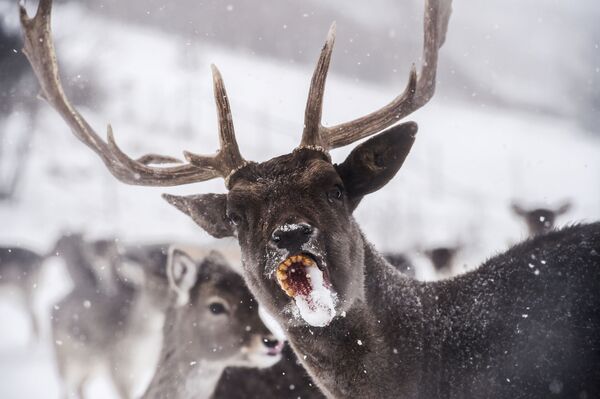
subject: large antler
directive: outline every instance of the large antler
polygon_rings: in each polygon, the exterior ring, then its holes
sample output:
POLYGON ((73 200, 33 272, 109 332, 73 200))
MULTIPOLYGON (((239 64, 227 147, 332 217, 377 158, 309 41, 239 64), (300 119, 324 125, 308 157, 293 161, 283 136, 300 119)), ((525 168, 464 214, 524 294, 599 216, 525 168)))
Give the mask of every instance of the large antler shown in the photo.
POLYGON ((150 164, 181 163, 178 159, 154 154, 149 154, 135 160, 126 155, 115 143, 111 127, 109 124, 106 142, 97 134, 83 117, 73 106, 65 95, 60 79, 51 32, 51 16, 52 0, 40 0, 37 12, 34 18, 29 18, 23 4, 20 4, 20 16, 25 42, 24 51, 41 85, 41 95, 61 116, 71 129, 76 137, 96 153, 115 177, 124 183, 136 185, 159 186, 172 186, 204 181, 221 176, 226 178, 234 171, 246 164, 239 151, 235 139, 229 106, 223 82, 217 69, 213 67, 215 94, 219 116, 221 150, 211 157, 185 154, 190 163, 171 167, 154 167, 150 164))
POLYGON ((201 168, 207 168, 216 170, 220 172, 222 176, 226 178, 226 184, 228 184, 228 177, 239 169, 248 164, 241 155, 236 141, 234 129, 230 107, 227 95, 221 75, 219 71, 215 65, 211 65, 213 74, 214 94, 217 105, 219 130, 220 146, 221 150, 215 156, 206 156, 194 154, 190 152, 184 152, 185 158, 194 165, 201 168))
POLYGON ((422 68, 418 78, 413 64, 407 86, 403 93, 381 109, 360 118, 334 126, 326 127, 321 124, 322 105, 325 84, 335 37, 335 23, 331 26, 312 78, 305 114, 304 130, 300 147, 311 147, 316 146, 328 150, 344 146, 378 132, 394 124, 427 103, 433 95, 435 88, 438 51, 444 42, 451 10, 451 0, 426 0, 424 23, 424 44, 422 68))

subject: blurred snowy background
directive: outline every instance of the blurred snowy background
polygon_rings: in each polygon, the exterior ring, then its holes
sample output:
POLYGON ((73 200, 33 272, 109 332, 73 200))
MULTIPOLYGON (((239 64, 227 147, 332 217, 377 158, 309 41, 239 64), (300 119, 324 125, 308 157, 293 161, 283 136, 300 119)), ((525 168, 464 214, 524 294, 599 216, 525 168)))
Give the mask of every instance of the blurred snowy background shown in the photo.
MULTIPOLYGON (((289 151, 299 143, 310 76, 330 22, 337 21, 337 40, 325 97, 324 120, 330 124, 352 119, 382 106, 404 89, 411 62, 420 63, 423 1, 374 0, 369 2, 266 0, 253 1, 75 0, 57 2, 53 15, 53 30, 65 86, 100 134, 109 121, 121 146, 131 155, 155 152, 179 156, 184 149, 208 154, 218 146, 209 64, 218 64, 229 92, 240 148, 246 158, 260 161, 289 151)), ((472 266, 525 237, 525 225, 511 214, 509 203, 515 199, 526 205, 554 206, 569 198, 575 206, 558 224, 600 219, 600 5, 597 1, 495 0, 483 2, 455 2, 446 43, 441 52, 438 89, 431 103, 410 117, 421 126, 417 141, 401 172, 387 187, 365 199, 355 214, 370 240, 381 250, 413 251, 417 248, 463 243, 459 264, 472 266)), ((183 241, 214 244, 210 237, 160 198, 160 193, 224 192, 223 182, 218 180, 177 189, 134 188, 117 183, 97 157, 74 138, 60 118, 45 103, 31 100, 37 90, 25 63, 17 74, 12 66, 20 63, 16 1, 0 0, 0 188, 0 244, 25 246, 45 254, 62 231, 82 231, 93 237, 113 236, 132 241, 183 241)), ((0 398, 57 397, 59 392, 48 347, 42 345, 27 354, 27 322, 12 302, 2 299, 0 306, 0 398), (16 384, 16 380, 27 381, 33 372, 39 378, 35 384, 16 384)), ((58 270, 50 269, 49 283, 40 288, 39 312, 43 314, 65 284, 58 270)), ((349 148, 333 152, 334 161, 342 161, 349 148)), ((107 397, 102 388, 94 394, 107 397)))

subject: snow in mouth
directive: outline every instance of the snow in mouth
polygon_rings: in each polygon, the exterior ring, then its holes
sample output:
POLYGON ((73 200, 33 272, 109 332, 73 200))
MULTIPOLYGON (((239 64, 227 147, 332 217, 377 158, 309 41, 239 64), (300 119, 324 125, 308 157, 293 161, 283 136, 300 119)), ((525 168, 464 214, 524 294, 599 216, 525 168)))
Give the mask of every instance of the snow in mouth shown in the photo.
POLYGON ((301 316, 305 322, 312 326, 321 327, 328 325, 335 316, 335 294, 331 289, 329 282, 325 278, 323 272, 311 257, 304 255, 296 255, 288 258, 278 266, 276 274, 278 283, 288 296, 294 298, 296 305, 301 316))

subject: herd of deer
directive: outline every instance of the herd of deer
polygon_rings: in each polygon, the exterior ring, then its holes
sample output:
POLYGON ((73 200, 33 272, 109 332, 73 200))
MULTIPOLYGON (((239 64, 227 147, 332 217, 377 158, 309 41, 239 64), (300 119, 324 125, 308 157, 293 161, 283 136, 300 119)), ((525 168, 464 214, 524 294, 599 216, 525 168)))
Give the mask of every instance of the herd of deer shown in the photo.
MULTIPOLYGON (((322 126, 321 119, 324 88, 335 36, 335 24, 331 28, 311 80, 301 144, 290 153, 262 162, 245 161, 238 149, 227 95, 220 72, 213 66, 214 90, 218 113, 220 148, 212 157, 185 152, 186 162, 152 153, 133 160, 116 145, 110 125, 105 142, 66 98, 60 80, 50 27, 51 0, 40 0, 36 16, 30 19, 21 5, 21 19, 27 56, 41 86, 41 96, 61 115, 74 134, 102 160, 110 172, 126 185, 173 186, 224 178, 227 194, 163 195, 165 199, 215 238, 235 237, 241 249, 241 275, 217 251, 197 258, 175 245, 127 246, 111 240, 90 242, 77 235, 61 237, 52 252, 61 256, 74 282, 74 290, 53 308, 52 325, 57 363, 68 394, 83 396, 83 386, 100 365, 107 367, 121 397, 131 397, 137 370, 157 359, 154 373, 143 398, 269 397, 394 398, 600 398, 600 223, 582 224, 553 230, 554 218, 569 208, 526 210, 514 203, 513 210, 527 221, 532 237, 470 271, 439 281, 421 282, 398 270, 368 242, 352 215, 364 196, 382 188, 399 171, 415 139, 417 124, 399 121, 428 102, 434 93, 439 48, 444 41, 451 10, 450 0, 425 0, 423 61, 419 74, 413 67, 406 89, 388 105, 368 115, 336 126, 322 126), (330 151, 372 135, 339 163, 333 163, 330 151), (289 347, 266 326, 281 326, 289 347)), ((22 285, 25 293, 44 258, 30 252, 14 248, 0 252, 0 282, 22 285)), ((454 257, 451 247, 430 250, 433 263, 441 268, 454 257)), ((402 266, 404 260, 397 253, 388 259, 402 266)))

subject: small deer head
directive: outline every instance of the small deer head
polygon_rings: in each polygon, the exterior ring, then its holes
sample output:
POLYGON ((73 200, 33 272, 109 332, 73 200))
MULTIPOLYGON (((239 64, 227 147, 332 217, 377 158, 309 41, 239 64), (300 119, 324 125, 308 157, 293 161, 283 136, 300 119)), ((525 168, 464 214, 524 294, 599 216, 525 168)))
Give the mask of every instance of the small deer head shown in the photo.
POLYGON ((454 246, 445 246, 429 248, 424 250, 423 253, 428 257, 437 273, 446 273, 451 271, 457 254, 462 250, 462 245, 459 244, 454 246))
POLYGON ((321 122, 324 89, 335 37, 335 24, 331 26, 312 78, 305 114, 304 128, 300 145, 291 153, 260 163, 248 162, 241 155, 235 137, 230 106, 221 75, 213 65, 213 79, 219 126, 220 150, 212 156, 184 153, 187 163, 174 166, 156 166, 162 163, 181 163, 177 159, 151 154, 132 160, 116 145, 110 125, 105 142, 74 108, 62 90, 50 30, 51 0, 41 0, 35 17, 30 19, 21 7, 21 22, 25 35, 25 52, 41 84, 44 97, 67 122, 76 136, 99 156, 113 175, 126 184, 161 186, 170 186, 197 182, 219 177, 225 178, 228 194, 209 194, 181 197, 166 195, 167 201, 188 215, 207 232, 216 237, 236 236, 242 248, 246 282, 272 315, 287 312, 300 316, 291 319, 314 326, 325 326, 338 314, 351 307, 363 294, 364 264, 362 235, 351 214, 364 196, 383 187, 399 170, 414 142, 417 126, 412 122, 396 125, 400 120, 426 104, 435 91, 438 51, 444 41, 451 9, 450 1, 428 0, 425 5, 423 62, 419 75, 413 65, 405 90, 387 105, 366 116, 334 126, 324 127, 321 122), (379 134, 357 147, 343 162, 336 164, 331 161, 330 150, 347 145, 378 133, 379 134))
POLYGON ((275 338, 263 323, 258 313, 258 304, 249 291, 240 275, 234 272, 220 253, 213 252, 201 261, 196 261, 180 249, 173 249, 166 269, 171 289, 175 293, 176 326, 172 326, 177 336, 177 345, 190 356, 196 359, 224 362, 231 366, 269 367, 279 361, 284 343, 275 338))
POLYGON ((572 205, 568 200, 561 205, 553 209, 551 208, 544 208, 526 209, 515 202, 511 203, 511 208, 514 214, 522 218, 527 225, 530 235, 532 236, 546 233, 554 228, 556 218, 566 213, 570 210, 572 205))

